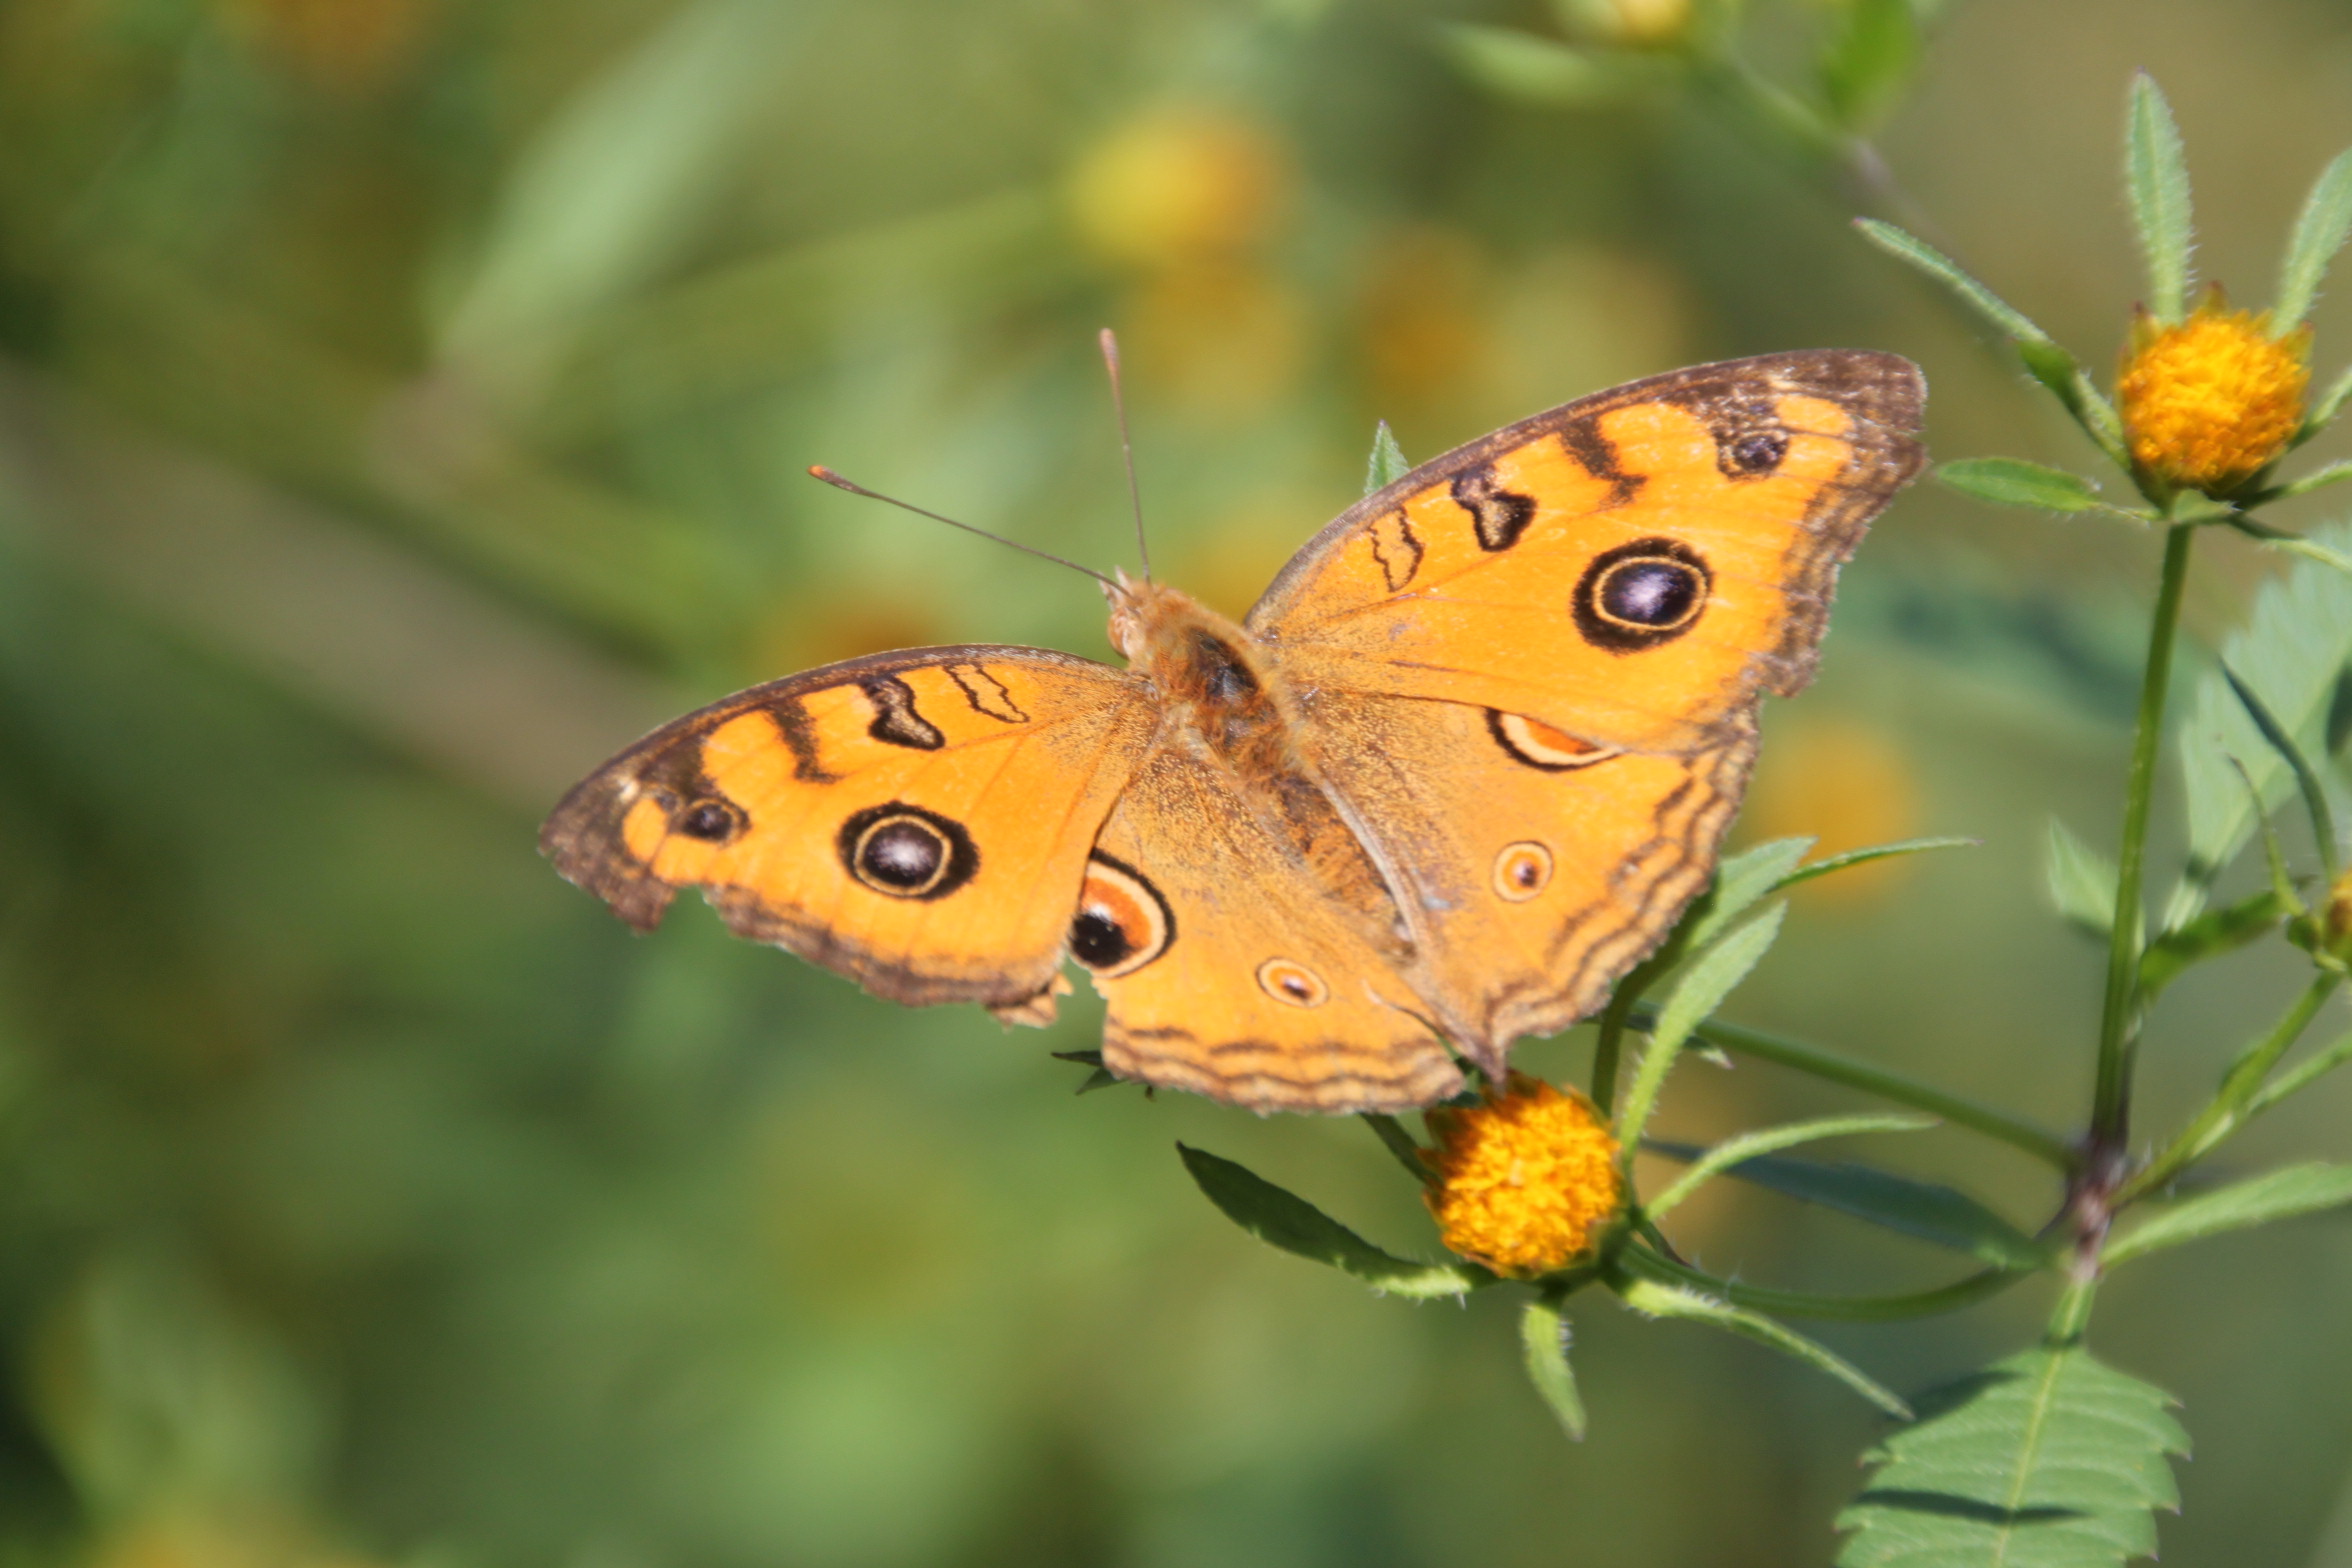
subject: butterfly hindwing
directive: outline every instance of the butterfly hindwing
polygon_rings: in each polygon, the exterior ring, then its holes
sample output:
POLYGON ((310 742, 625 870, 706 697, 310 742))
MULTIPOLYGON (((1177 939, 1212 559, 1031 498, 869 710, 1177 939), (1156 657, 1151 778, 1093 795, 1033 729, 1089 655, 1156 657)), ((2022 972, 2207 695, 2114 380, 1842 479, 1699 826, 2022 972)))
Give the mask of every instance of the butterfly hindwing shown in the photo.
POLYGON ((698 886, 738 934, 780 945, 849 976, 881 997, 914 1005, 963 1000, 1014 1008, 1052 986, 1092 840, 1151 737, 1155 717, 1135 677, 1077 657, 1028 648, 972 646, 895 652, 835 665, 748 690, 661 729, 616 758, 570 793, 542 829, 541 846, 565 877, 596 893, 640 930, 657 924, 678 889, 698 886))

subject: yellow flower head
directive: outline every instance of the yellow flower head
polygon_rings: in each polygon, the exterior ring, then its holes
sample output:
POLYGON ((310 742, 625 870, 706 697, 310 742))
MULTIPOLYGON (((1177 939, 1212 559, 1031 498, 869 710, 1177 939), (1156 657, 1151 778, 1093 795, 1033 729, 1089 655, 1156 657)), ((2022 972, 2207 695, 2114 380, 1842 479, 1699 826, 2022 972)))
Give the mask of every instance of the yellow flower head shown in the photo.
POLYGON ((1504 1092, 1473 1107, 1429 1111, 1426 1122, 1440 1145, 1424 1156, 1441 1181, 1425 1195, 1449 1250, 1509 1276, 1531 1277, 1557 1270, 1587 1251, 1621 1204, 1618 1146, 1595 1108, 1583 1096, 1513 1073, 1504 1092))
POLYGON ((2121 371, 2117 390, 2132 456, 2141 467, 2173 485, 2219 495, 2230 492, 2278 457, 2301 425, 2309 377, 2307 328, 2272 337, 2266 316, 2228 309, 2217 286, 2187 319, 2173 326, 2157 326, 2144 317, 2134 330, 2134 346, 2121 371))
POLYGON ((2325 939, 2329 948, 2341 954, 2352 951, 2352 868, 2347 868, 2332 887, 2323 917, 2325 939))

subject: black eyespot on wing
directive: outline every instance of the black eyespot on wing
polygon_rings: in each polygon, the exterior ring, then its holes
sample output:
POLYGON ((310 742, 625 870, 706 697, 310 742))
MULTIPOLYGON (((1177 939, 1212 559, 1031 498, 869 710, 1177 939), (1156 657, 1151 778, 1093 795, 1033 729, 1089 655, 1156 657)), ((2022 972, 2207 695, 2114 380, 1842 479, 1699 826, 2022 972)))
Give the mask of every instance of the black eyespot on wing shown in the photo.
POLYGON ((1471 515, 1476 536, 1482 548, 1490 552, 1501 552, 1516 543, 1533 519, 1537 507, 1534 498, 1500 489, 1492 465, 1481 465, 1455 476, 1450 487, 1451 497, 1471 515))
POLYGON ((894 676, 880 676, 861 682, 860 687, 875 709, 876 717, 867 731, 874 739, 910 749, 937 750, 945 744, 944 734, 917 711, 913 690, 906 682, 894 676))
POLYGON ((836 839, 841 863, 855 881, 869 889, 895 898, 935 900, 966 886, 979 869, 979 854, 964 826, 935 812, 897 801, 861 810, 845 822, 836 839))
POLYGON ((1134 973, 1160 956, 1175 940, 1176 925, 1172 911, 1160 891, 1135 868, 1098 850, 1092 853, 1069 935, 1070 955, 1083 966, 1106 979, 1134 973))
POLYGON ((673 817, 673 830, 687 837, 714 843, 726 843, 739 836, 748 824, 744 813, 730 801, 716 797, 707 797, 693 802, 673 817))
POLYGON ((1722 444, 1720 466, 1729 474, 1739 477, 1762 477, 1776 470, 1785 457, 1789 446, 1789 438, 1785 431, 1775 429, 1754 431, 1733 437, 1722 444))
POLYGON ((1655 538, 1634 541, 1596 556, 1582 577, 1572 598, 1572 612, 1580 633, 1592 644, 1614 652, 1632 652, 1657 646, 1685 634, 1702 615, 1711 589, 1711 575, 1701 554, 1679 541, 1655 538))

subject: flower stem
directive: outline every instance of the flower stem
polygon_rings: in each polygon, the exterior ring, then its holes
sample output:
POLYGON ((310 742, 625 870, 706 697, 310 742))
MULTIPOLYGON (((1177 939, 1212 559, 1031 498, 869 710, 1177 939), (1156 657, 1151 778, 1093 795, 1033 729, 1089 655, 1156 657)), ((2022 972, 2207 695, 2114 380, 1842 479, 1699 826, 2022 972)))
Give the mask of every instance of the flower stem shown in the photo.
POLYGON ((2128 1142, 2131 1082, 2138 1034, 2137 972, 2146 935, 2142 893, 2146 840, 2174 646, 2195 524, 2175 524, 2168 530, 2157 604, 2152 624, 2128 780, 2106 990, 2102 1012, 2090 1145, 2093 1168, 2118 1159, 2128 1142))

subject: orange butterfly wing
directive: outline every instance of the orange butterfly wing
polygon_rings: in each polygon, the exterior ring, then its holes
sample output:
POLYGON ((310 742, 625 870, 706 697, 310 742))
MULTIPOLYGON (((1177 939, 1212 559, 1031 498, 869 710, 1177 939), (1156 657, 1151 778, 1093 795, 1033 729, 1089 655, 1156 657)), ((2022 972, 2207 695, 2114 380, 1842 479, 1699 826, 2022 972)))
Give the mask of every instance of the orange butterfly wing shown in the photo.
POLYGON ((970 646, 889 653, 820 669, 748 690, 665 727, 618 756, 566 796, 543 828, 540 846, 566 878, 597 894, 640 930, 657 925, 677 889, 698 886, 738 934, 779 945, 851 977, 878 996, 915 1005, 968 1000, 1044 1018, 1093 838, 1149 743, 1156 715, 1135 677, 1074 656, 1027 648, 970 646))
POLYGON ((1295 690, 1337 689, 1449 700, 1534 718, 1576 739, 1633 750, 1686 753, 1727 738, 1763 690, 1790 696, 1809 680, 1838 568, 1890 496, 1917 471, 1924 385, 1915 367, 1894 355, 1818 350, 1699 367, 1605 391, 1501 431, 1432 461, 1348 510, 1299 552, 1249 615, 1246 627, 1274 648, 1295 690), (1679 608, 1687 619, 1658 621, 1642 612, 1679 608))

